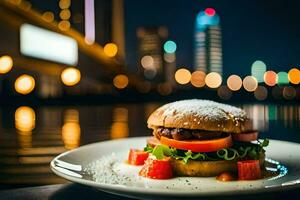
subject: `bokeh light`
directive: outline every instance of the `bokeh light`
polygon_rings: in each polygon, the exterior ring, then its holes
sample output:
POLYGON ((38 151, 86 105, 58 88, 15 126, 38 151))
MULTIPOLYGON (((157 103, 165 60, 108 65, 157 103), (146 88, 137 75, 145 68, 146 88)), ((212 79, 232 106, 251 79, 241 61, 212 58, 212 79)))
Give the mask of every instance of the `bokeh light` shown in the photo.
POLYGON ((25 74, 24 74, 20 76, 16 79, 14 86, 16 91, 17 92, 24 95, 28 94, 33 91, 33 90, 35 87, 35 80, 32 76, 25 74))
POLYGON ((143 94, 150 92, 151 88, 151 83, 148 81, 144 81, 140 83, 137 88, 140 93, 145 93, 143 94))
POLYGON ((280 85, 285 85, 289 83, 288 74, 287 72, 282 72, 284 71, 280 72, 277 74, 277 84, 280 85))
POLYGON ((206 15, 210 16, 214 16, 216 12, 215 9, 211 8, 206 8, 204 12, 205 12, 206 15))
POLYGON ((3 56, 1 57, 0 58, 0 74, 4 74, 8 72, 12 69, 13 63, 13 59, 9 56, 3 56))
POLYGON ((296 96, 296 91, 294 87, 292 86, 287 86, 283 88, 283 92, 281 93, 283 93, 283 97, 288 100, 291 100, 295 98, 296 96))
POLYGON ((128 137, 129 133, 128 118, 128 109, 124 107, 116 107, 113 111, 113 122, 111 127, 111 131, 110 136, 111 134, 111 139, 125 138, 128 137))
POLYGON ((258 86, 258 83, 255 77, 251 76, 246 76, 243 81, 243 86, 246 91, 251 92, 255 91, 258 86))
POLYGON ((265 71, 264 77, 264 81, 266 85, 271 86, 275 86, 277 82, 277 76, 276 72, 272 71, 267 71, 266 73, 265 71))
POLYGON ((73 86, 77 84, 81 79, 81 74, 79 70, 75 68, 72 67, 64 69, 61 75, 61 79, 63 83, 67 86, 73 86))
POLYGON ((79 146, 80 144, 81 130, 79 122, 79 111, 75 109, 69 109, 65 111, 64 116, 64 124, 62 128, 62 138, 64 145, 66 149, 73 149, 79 146))
POLYGON ((144 70, 144 74, 145 78, 149 80, 154 79, 157 74, 157 70, 154 68, 149 68, 151 69, 146 69, 144 70))
POLYGON ((182 69, 178 69, 175 74, 175 80, 180 84, 185 84, 189 83, 191 79, 191 75, 190 71, 184 68, 180 68, 182 69))
POLYGON ((158 84, 158 88, 157 89, 159 93, 160 94, 164 96, 171 94, 172 90, 172 86, 168 83, 160 83, 162 84, 158 84))
POLYGON ((54 20, 54 16, 53 12, 47 11, 43 13, 42 16, 43 19, 48 22, 53 22, 54 20))
POLYGON ((234 91, 238 91, 242 86, 242 79, 237 75, 232 75, 228 77, 227 81, 227 85, 230 90, 234 91))
POLYGON ((59 15, 61 19, 65 20, 69 20, 70 16, 71 18, 71 13, 69 9, 65 9, 61 10, 61 11, 59 15))
POLYGON ((119 89, 123 89, 127 87, 129 83, 129 80, 127 76, 123 74, 118 74, 120 75, 115 76, 113 80, 113 83, 115 87, 119 89))
POLYGON ((104 48, 104 53, 109 57, 113 57, 117 55, 118 49, 117 45, 113 43, 109 43, 105 45, 104 48))
POLYGON ((206 73, 202 71, 196 71, 192 73, 191 78, 191 83, 194 87, 198 87, 198 88, 206 86, 205 85, 205 81, 206 73))
POLYGON ((71 0, 60 0, 59 3, 60 10, 61 9, 65 9, 69 8, 71 4, 71 0))
POLYGON ((256 99, 261 101, 266 99, 268 96, 268 91, 266 87, 262 86, 258 86, 256 90, 254 91, 254 95, 256 99))
POLYGON ((66 20, 63 20, 58 23, 58 28, 63 31, 65 31, 69 30, 71 26, 70 22, 66 20))
POLYGON ((251 75, 256 78, 257 82, 259 83, 264 82, 264 75, 266 71, 266 65, 263 61, 257 60, 252 64, 251 69, 251 75))
POLYGON ((208 74, 207 74, 205 78, 205 82, 208 87, 211 88, 218 88, 222 83, 222 78, 220 74, 216 72, 212 72, 208 74))
POLYGON ((143 56, 141 60, 141 64, 143 68, 148 69, 153 68, 154 66, 154 60, 152 56, 148 55, 144 56, 143 56))
POLYGON ((31 132, 35 127, 35 119, 36 117, 35 112, 31 107, 25 106, 20 106, 15 112, 15 127, 19 132, 19 134, 23 135, 27 135, 32 133, 31 132))
POLYGON ((229 100, 232 96, 232 91, 226 86, 222 86, 218 88, 217 93, 220 98, 224 100, 229 100))
POLYGON ((164 59, 167 63, 171 63, 175 62, 176 58, 175 54, 173 53, 165 53, 164 55, 164 59))
POLYGON ((300 71, 296 68, 291 68, 293 69, 289 70, 288 74, 288 78, 291 83, 295 84, 299 84, 300 82, 300 71))
POLYGON ((165 42, 164 47, 164 51, 167 53, 174 53, 176 51, 177 47, 176 43, 173 41, 169 40, 165 42))

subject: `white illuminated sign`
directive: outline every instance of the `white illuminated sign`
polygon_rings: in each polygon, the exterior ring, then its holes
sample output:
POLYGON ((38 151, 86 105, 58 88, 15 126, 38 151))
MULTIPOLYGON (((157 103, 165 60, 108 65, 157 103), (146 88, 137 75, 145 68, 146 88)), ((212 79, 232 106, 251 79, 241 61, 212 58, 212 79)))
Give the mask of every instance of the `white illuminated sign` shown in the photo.
POLYGON ((77 65, 78 59, 78 46, 76 41, 72 38, 44 29, 28 24, 23 24, 20 29, 20 50, 23 55, 34 57, 66 64, 71 65, 77 65))

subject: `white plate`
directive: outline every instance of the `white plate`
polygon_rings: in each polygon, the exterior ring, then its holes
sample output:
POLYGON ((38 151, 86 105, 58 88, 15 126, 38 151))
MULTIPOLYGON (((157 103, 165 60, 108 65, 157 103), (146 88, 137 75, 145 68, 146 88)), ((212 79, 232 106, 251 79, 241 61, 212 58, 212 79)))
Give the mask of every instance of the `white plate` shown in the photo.
POLYGON ((145 146, 147 137, 140 137, 136 138, 130 138, 96 143, 84 146, 74 150, 63 153, 52 160, 51 167, 54 173, 68 180, 78 183, 91 186, 107 192, 119 195, 136 198, 152 198, 181 197, 213 196, 243 194, 285 190, 291 188, 300 187, 300 144, 275 140, 270 140, 270 144, 267 148, 267 157, 280 162, 279 166, 282 175, 276 177, 252 181, 243 181, 221 182, 217 181, 214 177, 207 178, 185 177, 180 177, 167 180, 153 180, 139 177, 137 173, 140 167, 130 166, 124 163, 130 148, 138 148, 142 149, 145 146), (93 170, 94 174, 89 173, 93 170))

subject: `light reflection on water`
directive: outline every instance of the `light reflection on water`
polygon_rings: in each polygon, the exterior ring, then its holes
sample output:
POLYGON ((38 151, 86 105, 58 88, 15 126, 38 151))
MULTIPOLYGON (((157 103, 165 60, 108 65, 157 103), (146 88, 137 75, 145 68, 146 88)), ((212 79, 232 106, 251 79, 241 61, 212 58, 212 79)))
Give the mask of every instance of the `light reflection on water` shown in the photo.
MULTIPOLYGON (((127 105, 89 106, 67 107, 56 107, 52 106, 35 108, 27 106, 23 106, 16 108, 0 108, 0 184, 40 184, 61 183, 65 181, 52 174, 49 168, 49 163, 54 156, 67 150, 72 149, 84 144, 106 140, 128 137, 150 135, 151 131, 147 129, 146 121, 148 117, 160 104, 151 104, 127 105)), ((241 105, 253 120, 254 128, 261 132, 262 137, 300 142, 300 106, 290 105, 241 105)))

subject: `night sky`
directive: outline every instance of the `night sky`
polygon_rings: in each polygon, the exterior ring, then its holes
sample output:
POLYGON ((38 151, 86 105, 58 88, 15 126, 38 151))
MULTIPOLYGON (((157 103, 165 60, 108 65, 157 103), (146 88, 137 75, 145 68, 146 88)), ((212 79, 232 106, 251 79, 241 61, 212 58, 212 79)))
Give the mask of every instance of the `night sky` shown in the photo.
POLYGON ((298 10, 300 2, 295 0, 283 0, 279 1, 275 0, 177 0, 149 0, 145 1, 135 0, 125 0, 126 40, 127 63, 134 71, 137 65, 136 54, 136 28, 140 26, 155 25, 163 25, 169 27, 169 39, 176 41, 178 46, 177 57, 177 65, 191 68, 193 63, 193 44, 194 24, 195 18, 198 12, 208 7, 215 8, 220 17, 223 37, 223 51, 224 75, 232 74, 245 75, 250 74, 251 70, 251 64, 256 60, 263 60, 267 65, 268 69, 272 69, 276 71, 288 70, 293 66, 299 67, 300 61, 299 51, 300 41, 300 13, 298 10))

